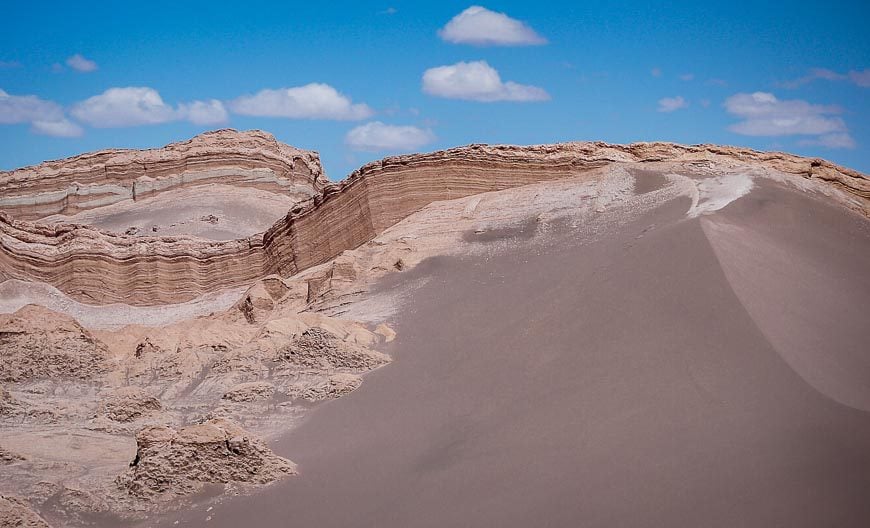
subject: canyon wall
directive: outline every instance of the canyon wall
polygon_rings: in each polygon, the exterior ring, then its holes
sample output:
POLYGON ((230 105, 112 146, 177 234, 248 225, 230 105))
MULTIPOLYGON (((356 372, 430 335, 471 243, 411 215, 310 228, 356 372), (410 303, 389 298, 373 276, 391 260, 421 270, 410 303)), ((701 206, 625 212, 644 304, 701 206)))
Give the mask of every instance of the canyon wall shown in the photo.
MULTIPOLYGON (((292 208, 290 212, 264 233, 228 242, 211 242, 191 237, 131 237, 70 224, 48 226, 0 213, 0 279, 15 278, 48 282, 77 299, 93 303, 123 302, 128 304, 147 305, 183 302, 210 291, 242 285, 269 274, 291 275, 328 261, 347 249, 354 249, 433 201, 451 199, 543 181, 578 175, 610 163, 671 162, 685 164, 753 165, 826 183, 847 193, 849 206, 864 215, 870 215, 870 181, 867 176, 822 160, 711 145, 684 146, 667 143, 640 143, 624 146, 595 142, 522 147, 473 145, 431 153, 390 157, 364 166, 339 183, 322 185, 322 172, 311 172, 311 184, 319 192, 292 208)), ((57 161, 60 174, 63 164, 57 161)))

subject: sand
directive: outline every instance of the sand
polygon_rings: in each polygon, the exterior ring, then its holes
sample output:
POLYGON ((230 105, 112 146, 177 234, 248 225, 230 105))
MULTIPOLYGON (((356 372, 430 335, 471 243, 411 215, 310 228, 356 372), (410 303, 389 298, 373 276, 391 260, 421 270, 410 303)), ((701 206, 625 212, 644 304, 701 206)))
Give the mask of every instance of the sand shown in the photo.
POLYGON ((41 220, 46 223, 59 222, 72 222, 120 233, 127 232, 132 235, 155 236, 191 235, 217 241, 239 239, 264 231, 285 214, 295 201, 292 196, 279 194, 250 187, 240 187, 217 184, 209 184, 164 193, 138 200, 126 200, 103 207, 82 211, 74 215, 53 215, 41 220))
MULTIPOLYGON (((297 526, 643 526, 768 527, 867 526, 870 521, 870 415, 866 411, 868 325, 870 242, 867 221, 838 206, 768 182, 710 214, 687 219, 691 201, 681 197, 590 243, 566 228, 510 244, 507 251, 463 257, 436 257, 380 283, 381 294, 407 299, 391 323, 398 336, 383 349, 395 358, 392 364, 365 376, 366 382, 351 394, 313 409, 304 423, 272 447, 297 463, 301 475, 245 498, 229 499, 209 511, 191 510, 145 523, 154 526, 179 525, 224 527, 297 526), (420 287, 397 297, 407 284, 420 287)), ((469 238, 467 244, 493 244, 469 238)))

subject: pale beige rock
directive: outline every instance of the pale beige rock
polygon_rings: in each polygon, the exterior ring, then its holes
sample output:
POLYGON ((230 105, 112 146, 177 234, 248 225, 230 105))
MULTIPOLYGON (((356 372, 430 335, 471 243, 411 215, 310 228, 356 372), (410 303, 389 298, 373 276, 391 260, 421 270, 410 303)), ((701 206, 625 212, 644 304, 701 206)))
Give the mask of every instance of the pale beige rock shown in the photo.
POLYGON ((4 415, 8 415, 15 414, 18 410, 18 405, 14 397, 4 388, 0 385, 0 416, 4 415))
POLYGON ((165 426, 146 427, 136 435, 138 449, 129 471, 117 479, 117 484, 131 496, 142 499, 166 498, 194 493, 208 483, 229 483, 233 482, 262 485, 296 473, 295 464, 274 454, 260 439, 228 420, 219 418, 178 430, 165 426))
POLYGON ((24 460, 26 458, 19 454, 9 450, 0 445, 0 464, 6 464, 24 460))
POLYGON ((384 323, 380 323, 375 329, 375 333, 383 337, 385 342, 390 342, 394 340, 396 336, 396 332, 384 323))
POLYGON ((319 401, 327 399, 337 398, 347 394, 358 388, 362 383, 362 378, 358 375, 346 373, 340 373, 329 377, 325 382, 310 386, 301 391, 300 397, 310 401, 319 401))
MULTIPOLYGON (((119 235, 70 224, 47 226, 14 219, 15 207, 9 206, 0 218, 0 276, 48 282, 75 298, 101 303, 120 301, 137 306, 185 301, 207 292, 240 285, 274 273, 286 277, 324 263, 369 241, 403 219, 432 203, 580 175, 608 165, 672 164, 673 168, 751 166, 797 179, 813 180, 827 186, 843 203, 865 215, 870 214, 870 180, 863 174, 825 161, 791 155, 709 145, 684 146, 668 143, 639 143, 619 146, 596 142, 521 147, 473 145, 431 153, 391 157, 364 166, 339 183, 322 186, 314 176, 311 185, 323 187, 313 197, 293 207, 288 214, 263 233, 238 240, 214 242, 188 237, 146 237, 119 235)), ((310 278, 308 300, 319 297, 356 272, 352 262, 339 260, 310 278)), ((36 178, 48 187, 64 179, 42 178, 27 172, 5 176, 17 186, 27 187, 36 178)), ((245 142, 224 130, 221 145, 245 142)), ((409 262, 402 255, 389 265, 403 270, 409 262)), ((56 168, 79 163, 75 158, 54 163, 56 168)), ((459 216, 474 216, 477 208, 470 205, 459 216)), ((205 145, 214 138, 205 134, 197 139, 205 145)), ((603 211, 601 203, 593 209, 603 211)))
POLYGON ((43 378, 69 378, 90 379, 107 372, 107 348, 73 319, 39 306, 28 305, 12 314, 0 314, 0 381, 19 381, 43 378))
POLYGON ((143 388, 130 386, 131 387, 122 387, 111 392, 101 403, 101 413, 111 420, 118 422, 130 422, 153 413, 162 409, 160 401, 143 388))
POLYGON ((279 349, 276 358, 278 362, 291 364, 296 367, 330 371, 337 368, 367 370, 382 366, 391 360, 387 355, 364 347, 343 341, 330 332, 316 328, 310 328, 279 349))
POLYGON ((249 402, 267 400, 275 393, 275 388, 273 384, 266 382, 249 382, 236 385, 223 395, 223 399, 229 400, 235 402, 249 402))
POLYGON ((27 502, 22 499, 10 496, 0 495, 0 526, 4 527, 37 528, 48 528, 49 526, 38 514, 31 509, 27 502))

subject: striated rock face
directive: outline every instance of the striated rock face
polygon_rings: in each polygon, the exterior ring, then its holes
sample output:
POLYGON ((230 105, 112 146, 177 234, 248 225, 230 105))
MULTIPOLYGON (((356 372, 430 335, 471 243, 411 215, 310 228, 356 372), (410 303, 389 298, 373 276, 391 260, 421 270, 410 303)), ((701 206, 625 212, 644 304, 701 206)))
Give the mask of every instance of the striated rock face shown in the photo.
POLYGON ((143 499, 190 494, 200 490, 205 483, 231 483, 266 484, 282 477, 297 473, 293 463, 276 455, 259 439, 229 420, 218 418, 177 430, 167 426, 154 426, 145 428, 137 434, 137 454, 128 472, 117 479, 118 485, 133 497, 143 499))
MULTIPOLYGON (((841 192, 848 206, 870 216, 870 180, 866 175, 820 160, 791 155, 709 145, 685 146, 668 143, 639 143, 625 146, 594 142, 522 147, 474 145, 431 153, 391 157, 366 165, 341 182, 323 186, 320 173, 311 171, 313 185, 319 192, 296 207, 264 233, 238 240, 217 243, 190 237, 129 237, 71 224, 47 226, 16 219, 0 211, 0 277, 45 281, 81 301, 92 303, 120 302, 142 305, 182 302, 211 291, 241 285, 271 274, 289 276, 332 259, 344 251, 355 248, 432 202, 578 175, 608 164, 632 164, 663 161, 686 164, 761 167, 788 175, 825 182, 841 192)), ((64 163, 74 164, 83 156, 66 162, 55 162, 59 172, 64 163)), ((338 276, 354 270, 336 269, 338 276)))
POLYGON ((0 173, 0 209, 21 219, 36 219, 53 214, 69 214, 129 199, 134 200, 179 188, 217 182, 238 186, 250 186, 294 195, 298 199, 306 198, 327 184, 317 153, 294 148, 279 142, 270 134, 259 131, 240 132, 226 129, 205 133, 183 142, 171 144, 159 149, 139 150, 115 149, 105 150, 0 173))

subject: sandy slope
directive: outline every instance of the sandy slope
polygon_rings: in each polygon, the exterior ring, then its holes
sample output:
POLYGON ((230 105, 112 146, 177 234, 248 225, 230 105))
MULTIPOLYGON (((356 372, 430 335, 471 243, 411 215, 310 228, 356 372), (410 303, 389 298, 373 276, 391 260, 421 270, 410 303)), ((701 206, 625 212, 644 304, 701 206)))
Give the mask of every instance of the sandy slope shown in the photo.
POLYGON ((395 363, 371 374, 361 388, 341 400, 322 405, 275 450, 292 456, 302 475, 242 500, 228 500, 208 513, 192 510, 158 524, 200 525, 208 515, 210 526, 416 526, 866 526, 870 520, 870 416, 867 412, 868 362, 870 287, 866 277, 870 255, 868 222, 844 209, 777 184, 767 183, 708 217, 686 218, 691 202, 681 197, 591 243, 575 237, 568 228, 525 241, 522 231, 502 231, 502 239, 477 244, 513 241, 508 251, 467 257, 437 257, 380 284, 384 296, 418 283, 395 318, 398 337, 388 348, 395 363))

